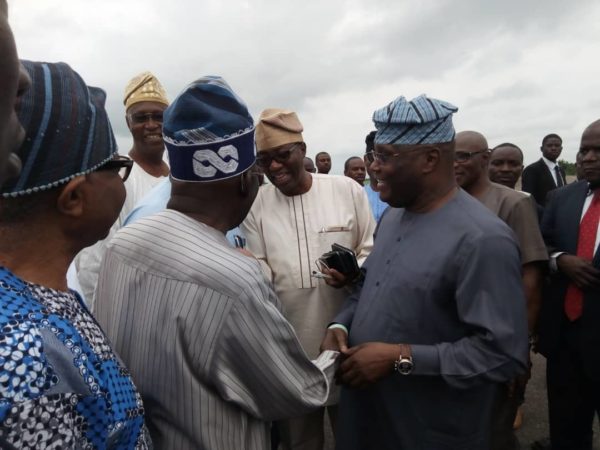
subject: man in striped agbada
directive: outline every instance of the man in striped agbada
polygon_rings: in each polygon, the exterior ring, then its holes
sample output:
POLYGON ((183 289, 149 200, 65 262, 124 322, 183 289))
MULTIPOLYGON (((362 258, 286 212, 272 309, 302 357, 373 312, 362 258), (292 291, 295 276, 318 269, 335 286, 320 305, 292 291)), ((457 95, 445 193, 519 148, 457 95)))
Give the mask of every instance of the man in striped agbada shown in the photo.
POLYGON ((120 230, 109 245, 102 265, 96 296, 96 314, 130 370, 146 403, 148 424, 156 449, 268 449, 270 442, 270 421, 301 415, 323 405, 328 395, 328 384, 324 375, 306 356, 291 326, 281 314, 279 301, 264 277, 257 260, 236 250, 226 241, 225 232, 235 227, 244 219, 258 192, 258 178, 255 169, 254 130, 253 121, 245 105, 221 77, 204 77, 189 85, 165 112, 163 131, 171 165, 171 197, 165 211, 142 219, 120 230))

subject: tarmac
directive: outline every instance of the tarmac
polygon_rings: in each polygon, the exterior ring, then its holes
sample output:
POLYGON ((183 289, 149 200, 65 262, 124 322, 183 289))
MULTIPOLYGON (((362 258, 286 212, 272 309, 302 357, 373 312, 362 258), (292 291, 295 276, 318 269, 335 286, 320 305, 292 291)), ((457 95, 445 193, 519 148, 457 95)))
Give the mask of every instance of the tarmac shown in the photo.
MULTIPOLYGON (((545 358, 535 353, 532 357, 533 368, 532 369, 532 375, 527 387, 525 404, 523 405, 524 419, 522 427, 517 432, 517 436, 521 444, 522 450, 529 450, 534 441, 549 437, 547 400, 545 378, 545 358)), ((600 433, 598 425, 598 420, 596 417, 594 427, 594 450, 600 450, 600 433)))

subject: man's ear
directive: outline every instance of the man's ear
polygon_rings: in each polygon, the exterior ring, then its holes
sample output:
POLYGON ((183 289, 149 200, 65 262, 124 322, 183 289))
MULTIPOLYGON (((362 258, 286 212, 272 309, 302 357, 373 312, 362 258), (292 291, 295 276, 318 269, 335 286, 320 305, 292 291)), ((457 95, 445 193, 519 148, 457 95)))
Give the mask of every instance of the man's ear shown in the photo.
POLYGON ((440 162, 441 156, 441 149, 437 147, 433 147, 425 153, 425 164, 423 168, 423 173, 428 173, 433 172, 440 162))
POLYGON ((75 178, 67 183, 61 192, 57 199, 57 209, 61 214, 75 218, 81 217, 85 209, 84 207, 86 198, 86 192, 85 188, 86 184, 86 176, 82 175, 75 178))

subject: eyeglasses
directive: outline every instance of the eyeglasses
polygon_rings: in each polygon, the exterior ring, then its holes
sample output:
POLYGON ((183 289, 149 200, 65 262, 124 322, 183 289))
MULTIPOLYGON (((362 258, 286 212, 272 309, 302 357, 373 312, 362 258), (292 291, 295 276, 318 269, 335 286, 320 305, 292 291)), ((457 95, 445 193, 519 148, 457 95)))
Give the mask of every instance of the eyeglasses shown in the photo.
POLYGON ((479 154, 486 153, 490 150, 486 149, 484 150, 476 151, 472 152, 456 151, 454 157, 454 161, 458 163, 463 163, 468 161, 474 156, 479 154))
POLYGON ((133 124, 144 124, 150 121, 161 124, 163 123, 163 112, 156 112, 154 113, 136 113, 129 116, 133 124))
POLYGON ((420 145, 410 148, 406 148, 396 153, 390 152, 386 152, 386 153, 374 151, 366 153, 367 159, 372 162, 376 161, 380 164, 385 164, 390 162, 391 158, 402 156, 413 152, 427 150, 429 150, 433 147, 429 145, 420 145), (372 160, 368 158, 372 153, 372 160))
POLYGON ((98 168, 97 171, 102 171, 111 170, 117 172, 123 181, 126 181, 130 174, 132 169, 133 164, 133 160, 127 157, 119 155, 117 158, 110 160, 98 168))
POLYGON ((396 153, 392 153, 372 152, 373 163, 375 161, 376 161, 381 164, 385 164, 389 162, 392 158, 397 157, 402 155, 413 151, 419 150, 421 149, 410 149, 412 150, 396 153))
POLYGON ((287 161, 290 157, 292 152, 297 149, 302 145, 298 143, 289 148, 285 149, 281 149, 276 152, 270 153, 263 153, 262 151, 256 159, 256 164, 263 169, 267 169, 271 164, 273 160, 281 164, 287 161))

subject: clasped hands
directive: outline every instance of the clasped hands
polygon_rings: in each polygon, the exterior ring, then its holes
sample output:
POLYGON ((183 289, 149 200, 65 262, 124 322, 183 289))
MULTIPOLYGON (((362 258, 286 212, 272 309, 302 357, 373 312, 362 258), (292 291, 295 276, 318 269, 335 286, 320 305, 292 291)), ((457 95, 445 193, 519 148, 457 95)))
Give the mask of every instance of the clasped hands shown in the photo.
POLYGON ((398 345, 378 342, 370 342, 348 348, 347 343, 347 335, 345 331, 339 328, 332 328, 327 330, 326 334, 321 344, 320 351, 331 350, 340 351, 342 360, 335 377, 338 384, 342 384, 354 388, 364 388, 374 383, 393 372, 394 363, 398 358, 400 350, 398 345))
POLYGON ((589 262, 577 256, 564 253, 557 257, 557 264, 559 271, 565 274, 575 285, 581 289, 597 288, 600 287, 600 271, 589 262))

